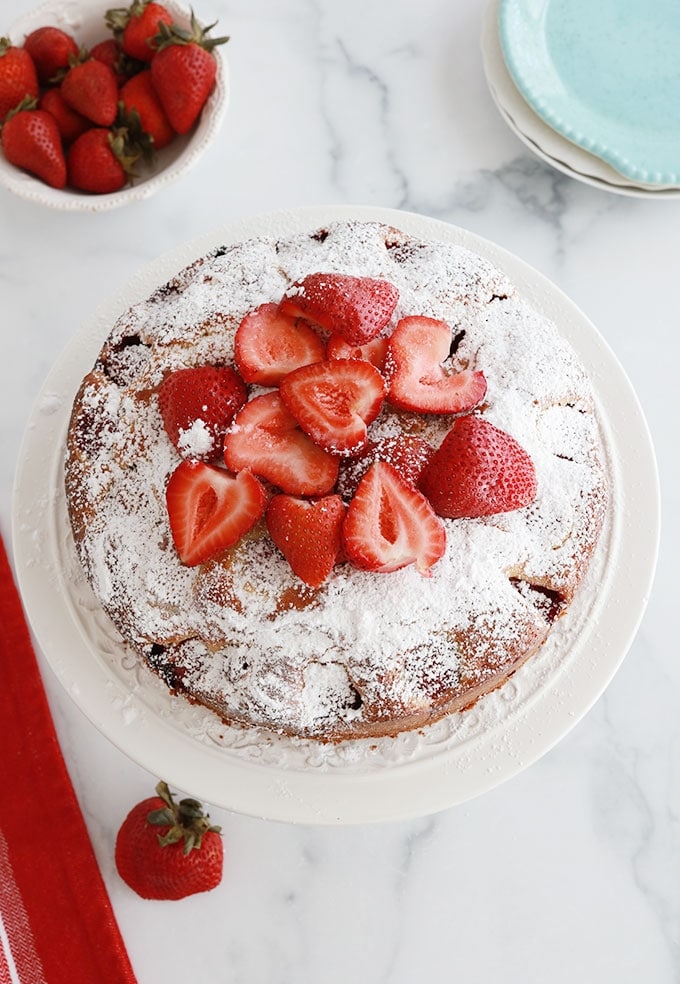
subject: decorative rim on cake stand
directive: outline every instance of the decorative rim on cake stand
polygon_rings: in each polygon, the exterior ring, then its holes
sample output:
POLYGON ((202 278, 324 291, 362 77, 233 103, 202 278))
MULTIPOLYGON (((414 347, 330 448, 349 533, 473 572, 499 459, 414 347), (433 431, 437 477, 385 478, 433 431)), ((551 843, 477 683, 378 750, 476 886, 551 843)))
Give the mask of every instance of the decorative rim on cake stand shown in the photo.
POLYGON ((660 528, 659 483, 654 451, 644 416, 627 376, 601 335, 569 298, 541 274, 504 249, 465 230, 434 219, 402 211, 375 207, 327 206, 265 214, 230 223, 175 249, 148 265, 77 332, 52 369, 36 401, 21 448, 14 489, 13 534, 17 576, 31 626, 45 659, 61 684, 94 726, 135 762, 174 786, 216 806, 261 818, 300 823, 343 824, 403 819, 437 812, 486 792, 529 766, 565 736, 602 694, 629 650, 646 607, 656 565, 660 528), (123 643, 93 596, 79 566, 71 536, 63 488, 63 448, 72 402, 81 380, 95 360, 115 318, 193 260, 217 247, 261 235, 288 236, 350 219, 386 223, 420 238, 459 244, 484 257, 506 273, 526 299, 555 323, 577 352, 592 380, 613 495, 608 520, 586 581, 567 614, 553 628, 546 644, 504 686, 464 713, 452 715, 426 729, 392 738, 368 739, 331 744, 285 738, 261 730, 226 726, 211 712, 172 695, 123 643), (646 516, 645 524, 623 522, 630 515, 646 516), (635 565, 620 561, 635 555, 635 565))

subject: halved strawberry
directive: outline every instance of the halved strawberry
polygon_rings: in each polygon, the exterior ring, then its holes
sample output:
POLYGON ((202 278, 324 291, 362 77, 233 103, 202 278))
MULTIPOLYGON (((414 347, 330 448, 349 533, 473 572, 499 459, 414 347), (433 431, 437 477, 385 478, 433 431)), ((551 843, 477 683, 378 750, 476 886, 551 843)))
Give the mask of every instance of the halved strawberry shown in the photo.
POLYGON ((421 475, 420 488, 430 501, 436 513, 449 518, 486 516, 514 510, 529 505, 536 497, 537 483, 534 465, 529 455, 513 437, 479 416, 469 415, 457 419, 421 475))
POLYGON ((436 449, 424 439, 416 435, 402 434, 394 437, 389 437, 369 442, 359 456, 341 461, 338 479, 338 493, 348 502, 355 493, 360 480, 374 462, 380 460, 391 464, 407 483, 416 489, 424 469, 434 453, 436 449))
POLYGON ((340 334, 332 334, 328 339, 326 346, 326 359, 356 359, 371 362, 380 372, 383 368, 388 346, 388 338, 384 336, 377 337, 362 345, 351 345, 340 334))
POLYGON ((176 370, 166 376, 159 390, 159 407, 167 434, 182 456, 208 460, 216 459, 222 454, 224 435, 235 414, 247 400, 247 390, 242 378, 230 367, 200 366, 176 370))
POLYGON ((378 460, 370 468, 361 480, 354 497, 350 503, 343 525, 343 544, 347 558, 356 566, 367 571, 391 572, 413 563, 421 574, 428 576, 431 568, 444 554, 446 546, 446 533, 443 525, 424 496, 404 481, 393 466, 378 460))
POLYGON ((215 556, 234 544, 252 528, 265 511, 267 500, 266 490, 251 473, 244 471, 235 476, 219 467, 192 460, 183 460, 175 470, 166 487, 166 502, 173 541, 183 563, 188 566, 196 566, 215 556))
POLYGON ((481 371, 464 370, 460 372, 452 372, 443 365, 449 356, 452 339, 450 327, 444 322, 420 316, 411 316, 400 320, 390 338, 385 363, 385 374, 389 384, 388 399, 391 404, 401 409, 436 414, 455 414, 467 412, 479 405, 486 393, 486 379, 481 371))
POLYGON ((316 444, 328 451, 341 456, 350 456, 358 452, 367 442, 367 426, 379 415, 385 395, 385 382, 376 368, 368 362, 348 359, 324 361, 303 367, 287 375, 280 384, 280 397, 303 429, 316 444))
POLYGON ((283 403, 278 392, 273 391, 256 397, 246 404, 235 418, 225 437, 224 454, 226 465, 234 472, 247 468, 288 494, 315 496, 327 494, 337 481, 338 463, 334 457, 315 444, 300 428, 297 421, 283 403))
POLYGON ((266 522, 272 540, 287 559, 294 573, 309 586, 318 587, 327 579, 341 551, 341 527, 346 511, 346 507, 339 495, 331 495, 312 501, 282 494, 272 496, 266 511, 266 522))
POLYGON ((362 345, 379 334, 390 321, 399 297, 397 288, 386 280, 332 273, 312 273, 294 284, 287 290, 281 304, 282 310, 287 314, 305 318, 321 326, 332 333, 336 332, 352 345, 362 345))
POLYGON ((235 362, 240 374, 247 383, 255 383, 265 386, 276 386, 287 373, 302 366, 323 360, 325 352, 324 342, 310 325, 293 316, 284 314, 276 303, 265 303, 245 316, 236 332, 234 344, 235 362))

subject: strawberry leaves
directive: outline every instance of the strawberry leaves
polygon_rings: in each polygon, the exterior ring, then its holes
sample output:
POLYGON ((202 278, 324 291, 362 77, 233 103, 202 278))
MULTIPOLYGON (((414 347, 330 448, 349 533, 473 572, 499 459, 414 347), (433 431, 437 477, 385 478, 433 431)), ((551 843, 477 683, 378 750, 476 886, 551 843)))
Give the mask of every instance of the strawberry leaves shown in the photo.
POLYGON ((151 62, 152 81, 164 110, 175 131, 180 134, 186 134, 197 120, 212 90, 217 70, 215 59, 211 52, 213 48, 228 41, 229 37, 209 38, 208 33, 214 25, 202 29, 192 12, 191 29, 184 29, 175 24, 159 23, 159 33, 153 42, 156 53, 151 62))
POLYGON ((148 0, 133 0, 128 7, 109 9, 104 20, 110 34, 83 48, 74 37, 53 25, 42 25, 27 35, 22 46, 13 45, 8 38, 0 38, 0 128, 28 97, 57 121, 57 131, 49 136, 51 160, 48 168, 30 130, 42 129, 41 143, 46 143, 46 124, 37 117, 14 125, 13 148, 2 147, 9 162, 59 190, 65 187, 94 194, 112 194, 139 178, 132 165, 143 156, 147 164, 162 161, 154 155, 181 135, 187 134, 195 127, 214 88, 219 70, 213 50, 229 38, 208 36, 215 23, 203 28, 192 11, 190 21, 175 22, 175 16, 164 4, 148 0), (55 165, 56 155, 67 156, 66 164, 55 165))
POLYGON ((115 848, 115 862, 120 878, 143 899, 175 900, 214 889, 221 881, 223 874, 223 847, 219 826, 213 825, 198 800, 186 798, 176 802, 165 782, 158 782, 155 795, 139 802, 129 811, 117 834, 115 848))

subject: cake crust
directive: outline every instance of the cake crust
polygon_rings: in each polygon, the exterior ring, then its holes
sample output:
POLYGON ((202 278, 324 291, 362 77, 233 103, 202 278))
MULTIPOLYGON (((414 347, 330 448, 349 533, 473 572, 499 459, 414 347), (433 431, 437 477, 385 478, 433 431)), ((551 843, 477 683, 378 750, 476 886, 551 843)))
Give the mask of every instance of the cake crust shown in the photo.
MULTIPOLYGON (((288 735, 324 740, 395 735, 468 707, 506 681, 543 644, 555 620, 566 612, 585 574, 601 530, 608 498, 590 382, 575 353, 551 323, 531 308, 502 273, 484 259, 457 245, 420 240, 380 223, 339 222, 319 230, 282 239, 262 237, 212 251, 119 317, 76 397, 67 436, 65 477, 69 517, 78 554, 94 593, 124 639, 174 692, 210 708, 228 723, 264 727, 288 735), (447 552, 426 578, 411 566, 387 575, 362 571, 339 563, 326 583, 314 590, 297 579, 270 540, 262 521, 235 546, 195 569, 182 565, 170 537, 164 489, 181 456, 165 435, 158 406, 158 388, 169 371, 188 366, 234 364, 234 335, 244 315, 261 304, 279 300, 290 285, 315 270, 383 278, 398 287, 399 300, 393 323, 413 313, 445 321, 452 328, 452 368, 483 369, 488 385, 486 399, 476 412, 512 435, 532 455, 538 480, 537 500, 524 509, 480 519, 445 520, 447 552)), ((416 433, 437 446, 451 426, 451 419, 397 410, 387 404, 370 429, 373 438, 416 433)))

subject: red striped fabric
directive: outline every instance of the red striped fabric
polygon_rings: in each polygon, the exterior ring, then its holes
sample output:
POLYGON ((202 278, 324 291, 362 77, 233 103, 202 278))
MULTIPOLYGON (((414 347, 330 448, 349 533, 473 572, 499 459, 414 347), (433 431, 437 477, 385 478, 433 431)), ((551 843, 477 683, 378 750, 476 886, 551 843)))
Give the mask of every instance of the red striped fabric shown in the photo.
POLYGON ((31 641, 3 542, 0 538, 0 984, 132 984, 136 981, 58 742, 31 641))

